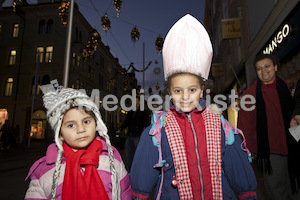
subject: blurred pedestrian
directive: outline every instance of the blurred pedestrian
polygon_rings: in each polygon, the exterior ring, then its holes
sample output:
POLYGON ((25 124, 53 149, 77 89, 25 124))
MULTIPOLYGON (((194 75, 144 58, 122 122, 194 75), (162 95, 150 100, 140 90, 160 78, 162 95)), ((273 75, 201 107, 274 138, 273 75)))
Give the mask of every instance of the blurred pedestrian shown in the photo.
POLYGON ((236 199, 235 192, 239 195, 240 199, 256 199, 256 180, 246 152, 242 149, 244 147, 238 134, 232 134, 225 140, 225 126, 227 131, 233 130, 220 113, 220 109, 214 104, 208 106, 203 98, 203 91, 206 85, 203 80, 208 78, 211 65, 212 54, 212 46, 207 32, 200 22, 190 15, 186 15, 176 22, 167 34, 163 49, 163 58, 166 90, 171 97, 170 111, 155 112, 151 121, 152 125, 146 128, 142 134, 132 165, 130 175, 134 199, 147 199, 155 186, 155 199, 170 199, 174 200, 185 199, 193 199, 202 200, 206 199, 223 200, 236 199))
POLYGON ((77 90, 69 88, 60 88, 59 90, 47 92, 43 97, 44 104, 47 111, 48 121, 55 134, 55 142, 48 147, 46 156, 40 159, 33 164, 26 179, 30 176, 31 180, 25 199, 30 199, 75 200, 114 199, 112 200, 127 199, 131 198, 131 189, 129 177, 118 151, 111 145, 109 137, 107 133, 107 128, 101 119, 99 110, 95 103, 85 94, 77 90))
POLYGON ((2 131, 1 139, 0 139, 3 143, 1 148, 2 149, 0 150, 9 149, 11 144, 14 144, 13 130, 12 128, 9 124, 9 120, 5 120, 5 122, 2 127, 0 131, 1 133, 2 131))
MULTIPOLYGON (((279 67, 279 62, 275 56, 268 54, 260 54, 255 57, 254 64, 258 78, 253 85, 246 89, 243 95, 251 95, 256 98, 255 109, 249 110, 239 109, 238 127, 242 129, 247 139, 247 146, 251 152, 255 154, 255 162, 258 168, 263 174, 264 184, 266 188, 269 199, 274 200, 288 200, 292 195, 290 180, 293 184, 295 178, 292 174, 291 167, 294 165, 300 168, 293 156, 294 141, 288 130, 290 122, 292 110, 292 101, 291 92, 286 81, 275 75, 279 67)), ((296 187, 292 184, 292 188, 296 187)))
POLYGON ((147 111, 145 110, 141 110, 140 103, 140 98, 138 95, 135 100, 136 101, 131 103, 135 104, 135 110, 130 110, 127 115, 125 120, 119 129, 118 132, 122 132, 126 128, 128 128, 127 135, 125 143, 125 147, 126 165, 127 169, 130 171, 131 166, 134 155, 140 139, 140 136, 142 132, 150 123, 150 118, 147 111))

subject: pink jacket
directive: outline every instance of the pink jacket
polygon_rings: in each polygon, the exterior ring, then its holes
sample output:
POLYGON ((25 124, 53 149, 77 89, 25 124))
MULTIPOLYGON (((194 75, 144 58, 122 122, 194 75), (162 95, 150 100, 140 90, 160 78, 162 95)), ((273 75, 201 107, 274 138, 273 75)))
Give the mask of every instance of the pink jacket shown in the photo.
MULTIPOLYGON (((31 167, 27 176, 25 180, 30 176, 31 180, 30 184, 25 196, 25 200, 33 200, 50 199, 51 195, 52 178, 54 173, 55 163, 58 152, 56 145, 54 143, 50 145, 49 144, 46 155, 35 162, 31 167)), ((119 176, 120 184, 121 195, 121 199, 127 200, 128 199, 132 199, 132 194, 129 176, 122 161, 122 159, 118 151, 112 146, 114 153, 114 162, 116 170, 119 176)), ((97 169, 106 190, 110 199, 112 195, 112 188, 110 168, 108 154, 108 150, 105 142, 103 139, 97 138, 102 142, 103 148, 100 154, 99 159, 99 165, 97 169)), ((56 196, 56 200, 61 200, 63 182, 66 163, 66 158, 62 157, 61 172, 59 178, 56 196)))

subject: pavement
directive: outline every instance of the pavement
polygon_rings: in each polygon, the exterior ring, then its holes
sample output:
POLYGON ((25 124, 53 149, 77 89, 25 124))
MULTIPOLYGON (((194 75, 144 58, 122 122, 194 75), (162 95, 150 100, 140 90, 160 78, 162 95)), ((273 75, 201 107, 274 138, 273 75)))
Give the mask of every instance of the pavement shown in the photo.
POLYGON ((1 150, 0 153, 0 199, 7 200, 17 200, 24 199, 25 194, 29 184, 30 180, 24 181, 30 168, 33 163, 40 158, 45 155, 46 150, 48 145, 46 142, 40 141, 32 141, 29 148, 27 147, 27 143, 17 144, 17 147, 10 147, 9 149, 1 150))

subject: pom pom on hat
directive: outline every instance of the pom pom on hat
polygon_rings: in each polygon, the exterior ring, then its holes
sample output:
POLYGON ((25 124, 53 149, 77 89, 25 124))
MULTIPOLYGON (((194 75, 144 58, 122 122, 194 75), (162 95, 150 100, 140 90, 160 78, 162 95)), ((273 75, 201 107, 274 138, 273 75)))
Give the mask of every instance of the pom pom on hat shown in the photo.
POLYGON ((175 73, 181 72, 185 72, 195 74, 207 79, 209 75, 213 53, 212 46, 209 36, 206 30, 200 22, 195 18, 191 15, 187 14, 176 22, 169 31, 164 42, 162 54, 163 56, 164 74, 166 79, 171 75, 175 73))

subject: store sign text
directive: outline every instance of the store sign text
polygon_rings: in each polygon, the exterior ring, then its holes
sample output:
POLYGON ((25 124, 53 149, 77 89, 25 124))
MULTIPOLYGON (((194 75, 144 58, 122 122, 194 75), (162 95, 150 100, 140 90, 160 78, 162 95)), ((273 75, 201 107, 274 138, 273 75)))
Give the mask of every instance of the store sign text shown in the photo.
POLYGON ((278 32, 269 45, 266 46, 265 50, 263 50, 264 55, 265 54, 269 54, 272 53, 275 49, 276 48, 277 48, 279 44, 283 42, 283 41, 290 33, 291 32, 290 27, 288 24, 285 24, 282 29, 282 30, 278 32))

